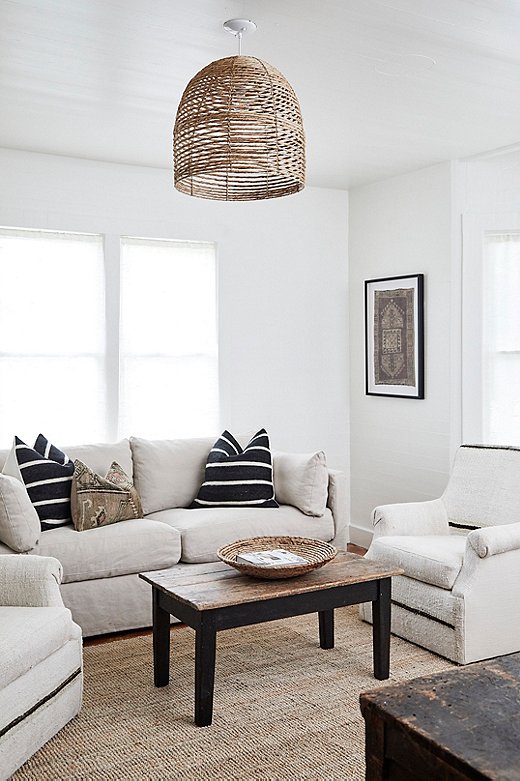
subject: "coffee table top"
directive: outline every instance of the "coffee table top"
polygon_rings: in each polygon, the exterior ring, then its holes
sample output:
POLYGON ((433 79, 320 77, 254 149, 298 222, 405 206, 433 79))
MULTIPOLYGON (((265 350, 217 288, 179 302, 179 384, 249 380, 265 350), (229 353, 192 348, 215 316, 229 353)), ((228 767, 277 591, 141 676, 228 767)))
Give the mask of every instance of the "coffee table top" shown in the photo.
POLYGON ((298 577, 282 580, 262 580, 243 575, 229 566, 221 562, 202 565, 177 565, 171 569, 141 573, 139 577, 169 595, 197 610, 204 610, 307 593, 330 588, 375 580, 401 574, 403 570, 390 567, 355 554, 339 552, 333 560, 319 569, 298 577))

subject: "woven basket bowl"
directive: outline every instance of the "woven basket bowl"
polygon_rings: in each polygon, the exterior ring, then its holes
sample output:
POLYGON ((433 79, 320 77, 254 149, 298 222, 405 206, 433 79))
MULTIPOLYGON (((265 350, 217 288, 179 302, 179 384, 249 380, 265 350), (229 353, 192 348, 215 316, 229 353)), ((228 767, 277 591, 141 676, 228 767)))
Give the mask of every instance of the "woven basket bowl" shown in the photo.
POLYGON ((264 579, 282 579, 296 577, 321 567, 334 558, 337 553, 336 548, 330 544, 313 538, 286 536, 264 536, 249 539, 239 540, 222 547, 217 552, 219 559, 243 573, 253 577, 264 579), (236 561, 237 554, 270 550, 281 548, 307 559, 307 564, 286 565, 263 567, 236 561))

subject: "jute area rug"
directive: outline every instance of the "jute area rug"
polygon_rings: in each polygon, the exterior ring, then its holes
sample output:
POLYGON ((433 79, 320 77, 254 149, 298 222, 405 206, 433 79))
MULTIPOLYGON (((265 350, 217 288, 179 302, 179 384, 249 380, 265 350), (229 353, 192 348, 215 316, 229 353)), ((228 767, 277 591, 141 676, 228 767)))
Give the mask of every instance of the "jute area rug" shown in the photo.
MULTIPOLYGON (((171 678, 169 687, 155 690, 152 680, 151 636, 123 639, 84 648, 85 685, 82 712, 13 776, 16 781, 100 780, 115 779, 158 781, 169 779, 235 781, 242 778, 269 781, 300 779, 336 779, 358 781, 364 778, 364 723, 359 710, 359 693, 384 685, 372 677, 371 627, 361 622, 354 607, 336 610, 336 647, 331 650, 319 650, 316 614, 218 633, 214 718, 212 727, 200 728, 193 725, 194 632, 184 626, 172 629, 171 678)), ((453 664, 393 636, 391 651, 391 683, 450 669, 453 664)))

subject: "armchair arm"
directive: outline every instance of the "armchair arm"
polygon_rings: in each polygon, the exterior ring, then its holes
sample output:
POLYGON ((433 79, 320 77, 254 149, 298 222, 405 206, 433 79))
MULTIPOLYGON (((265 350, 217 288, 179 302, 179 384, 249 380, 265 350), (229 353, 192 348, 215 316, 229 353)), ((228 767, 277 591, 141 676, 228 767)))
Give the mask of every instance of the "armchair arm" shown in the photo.
POLYGON ((328 469, 328 487, 327 506, 331 511, 333 516, 335 528, 335 538, 331 541, 334 546, 340 550, 346 550, 347 544, 348 517, 347 514, 347 486, 345 474, 339 470, 328 469))
POLYGON ((0 605, 5 606, 44 607, 57 607, 63 605, 59 586, 62 576, 62 568, 60 562, 54 558, 35 555, 19 555, 0 555, 0 605))
POLYGON ((430 501, 392 504, 376 507, 372 514, 374 529, 374 539, 381 536, 397 535, 404 536, 419 536, 441 534, 449 534, 449 529, 447 511, 441 498, 430 501))
POLYGON ((467 536, 467 545, 471 545, 473 549, 481 559, 514 550, 520 550, 520 522, 507 524, 473 530, 467 536))

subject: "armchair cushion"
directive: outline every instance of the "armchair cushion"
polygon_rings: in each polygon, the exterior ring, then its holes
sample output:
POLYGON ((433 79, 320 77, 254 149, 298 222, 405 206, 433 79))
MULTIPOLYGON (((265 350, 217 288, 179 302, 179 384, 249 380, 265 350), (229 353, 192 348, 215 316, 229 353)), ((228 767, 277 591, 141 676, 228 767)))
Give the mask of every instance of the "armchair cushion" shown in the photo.
POLYGON ((386 564, 404 569, 406 576, 445 589, 451 589, 462 567, 464 553, 466 542, 465 537, 458 535, 425 535, 416 537, 406 536, 395 536, 381 537, 373 541, 367 556, 382 561, 386 564))
POLYGON ((520 522, 479 529, 470 532, 467 537, 467 543, 471 546, 480 558, 484 558, 509 551, 514 550, 520 550, 520 522))
POLYGON ((66 607, 0 607, 0 625, 2 629, 0 636, 0 659, 4 660, 0 667, 0 690, 63 646, 68 640, 81 638, 81 630, 71 619, 71 612, 66 607))

